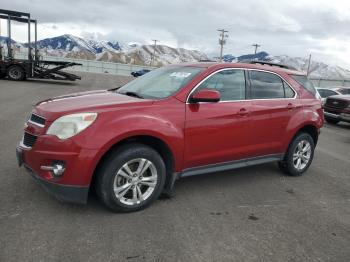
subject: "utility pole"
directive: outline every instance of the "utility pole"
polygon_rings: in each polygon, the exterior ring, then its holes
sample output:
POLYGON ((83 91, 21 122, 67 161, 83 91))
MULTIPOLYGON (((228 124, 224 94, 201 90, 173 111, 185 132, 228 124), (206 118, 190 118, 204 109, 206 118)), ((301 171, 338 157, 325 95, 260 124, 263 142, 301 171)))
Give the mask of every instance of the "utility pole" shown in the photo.
MULTIPOLYGON (((2 47, 3 49, 1 42, 0 43, 0 60, 2 60, 2 47)), ((0 20, 0 38, 1 36, 1 18, 0 20)))
POLYGON ((220 62, 222 62, 223 51, 223 47, 226 43, 226 38, 228 38, 228 35, 224 33, 228 33, 228 31, 224 29, 218 29, 217 31, 221 32, 220 33, 219 37, 220 53, 220 62))
POLYGON ((308 62, 307 75, 308 76, 309 76, 311 63, 311 53, 309 56, 308 62))
POLYGON ((155 59, 155 55, 156 47, 157 42, 159 42, 159 40, 154 39, 152 40, 154 43, 154 48, 153 53, 151 59, 151 64, 150 65, 152 66, 155 59))
POLYGON ((258 53, 257 52, 258 47, 260 47, 262 46, 258 44, 254 44, 251 46, 255 47, 255 53, 254 54, 258 53))

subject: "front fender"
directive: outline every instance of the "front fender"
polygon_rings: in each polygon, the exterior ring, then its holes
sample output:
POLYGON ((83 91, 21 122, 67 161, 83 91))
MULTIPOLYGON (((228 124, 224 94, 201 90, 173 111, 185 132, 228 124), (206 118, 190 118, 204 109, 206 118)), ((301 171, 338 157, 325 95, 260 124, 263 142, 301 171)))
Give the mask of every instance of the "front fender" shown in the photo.
POLYGON ((90 130, 90 134, 85 134, 92 139, 85 146, 91 149, 98 149, 98 152, 94 158, 93 162, 94 170, 101 159, 113 146, 126 139, 137 136, 150 136, 158 139, 164 142, 168 146, 172 153, 174 158, 175 170, 181 170, 183 162, 184 142, 183 124, 179 123, 176 125, 171 121, 157 115, 146 115, 141 113, 132 115, 128 114, 122 117, 116 117, 111 114, 108 117, 104 116, 103 124, 100 121, 95 130, 90 130))

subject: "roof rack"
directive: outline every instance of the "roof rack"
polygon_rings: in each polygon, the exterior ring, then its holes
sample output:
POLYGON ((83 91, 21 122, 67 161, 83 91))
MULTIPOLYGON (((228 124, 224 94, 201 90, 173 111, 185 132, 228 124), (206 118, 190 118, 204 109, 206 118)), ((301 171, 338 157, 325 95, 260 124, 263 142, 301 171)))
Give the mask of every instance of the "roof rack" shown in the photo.
POLYGON ((197 62, 216 62, 214 60, 206 59, 202 59, 197 62))
POLYGON ((289 66, 281 64, 271 62, 263 61, 258 61, 260 60, 254 61, 255 60, 246 61, 242 60, 244 61, 238 61, 242 63, 255 64, 259 64, 264 65, 275 66, 286 69, 293 70, 297 70, 297 69, 291 66, 289 66))

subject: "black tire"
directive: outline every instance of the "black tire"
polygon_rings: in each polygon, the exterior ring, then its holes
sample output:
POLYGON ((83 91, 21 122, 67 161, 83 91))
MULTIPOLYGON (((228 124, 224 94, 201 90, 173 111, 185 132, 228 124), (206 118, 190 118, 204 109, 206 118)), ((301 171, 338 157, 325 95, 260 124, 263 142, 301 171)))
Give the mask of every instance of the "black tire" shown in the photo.
MULTIPOLYGON (((132 212, 142 210, 151 204, 159 197, 163 190, 166 178, 166 168, 163 160, 159 154, 152 147, 137 143, 124 145, 111 152, 104 160, 96 174, 96 192, 101 201, 103 202, 106 207, 115 212, 132 212), (123 165, 135 159, 145 159, 151 162, 156 169, 157 177, 157 181, 153 191, 147 199, 137 204, 126 204, 116 196, 113 189, 118 170, 120 170, 123 165)), ((134 193, 128 189, 128 193, 125 195, 134 193)))
POLYGON ((6 73, 1 73, 0 71, 0 79, 2 79, 6 77, 6 73))
POLYGON ((25 73, 24 69, 20 66, 16 65, 11 65, 7 70, 7 75, 9 80, 15 81, 19 81, 24 80, 26 76, 25 73))
POLYGON ((332 124, 336 124, 340 122, 341 121, 333 118, 325 117, 325 119, 328 123, 332 124))
POLYGON ((289 146, 288 150, 284 159, 284 160, 279 162, 278 165, 281 170, 285 173, 291 176, 299 176, 303 174, 308 169, 312 162, 314 154, 315 144, 315 143, 312 137, 307 133, 299 133, 293 140, 289 146), (296 152, 298 145, 301 141, 306 141, 310 146, 311 151, 309 156, 309 160, 308 161, 304 167, 299 169, 295 167, 293 159, 293 155, 298 153, 296 153, 296 152))

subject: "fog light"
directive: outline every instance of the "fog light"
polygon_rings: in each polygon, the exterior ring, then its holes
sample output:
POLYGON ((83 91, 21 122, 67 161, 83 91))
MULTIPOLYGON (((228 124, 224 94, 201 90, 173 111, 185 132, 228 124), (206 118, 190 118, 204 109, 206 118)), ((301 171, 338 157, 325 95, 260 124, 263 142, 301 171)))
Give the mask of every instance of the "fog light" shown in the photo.
POLYGON ((62 176, 65 170, 65 166, 64 163, 56 163, 51 166, 41 166, 41 168, 42 170, 51 171, 52 175, 56 177, 62 176))

